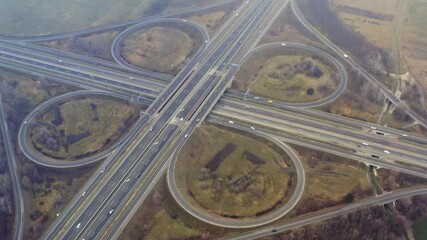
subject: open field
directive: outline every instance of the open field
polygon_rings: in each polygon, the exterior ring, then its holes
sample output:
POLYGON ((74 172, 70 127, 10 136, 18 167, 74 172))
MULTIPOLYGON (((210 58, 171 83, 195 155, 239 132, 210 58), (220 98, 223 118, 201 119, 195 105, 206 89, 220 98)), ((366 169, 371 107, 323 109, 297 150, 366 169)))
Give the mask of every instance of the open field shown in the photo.
POLYGON ((214 0, 164 0, 160 1, 150 0, 144 0, 140 1, 134 0, 119 1, 109 0, 95 0, 91 1, 69 0, 58 0, 54 1, 48 0, 37 1, 25 0, 3 2, 0 11, 0 22, 2 22, 0 29, 0 35, 19 36, 28 36, 43 35, 71 31, 101 25, 129 20, 135 20, 144 17, 161 13, 170 12, 174 12, 180 9, 208 4, 214 2, 214 0))
POLYGON ((372 195, 372 189, 367 175, 368 169, 365 165, 356 163, 356 162, 326 153, 298 146, 292 146, 298 153, 303 163, 306 170, 306 189, 302 200, 290 214, 292 216, 297 216, 306 213, 317 211, 321 209, 351 202, 364 197, 372 195))
POLYGON ((334 101, 318 108, 320 110, 338 115, 374 123, 377 123, 381 115, 381 112, 383 107, 385 98, 381 91, 372 84, 358 75, 358 73, 353 71, 348 71, 348 83, 346 88, 342 95, 334 101))
POLYGON ((89 98, 85 99, 80 99, 68 102, 54 108, 41 116, 36 123, 32 123, 34 127, 31 133, 31 140, 37 150, 44 154, 54 158, 63 159, 76 159, 96 153, 110 146, 117 141, 135 120, 139 113, 135 107, 128 105, 124 102, 116 100, 102 98, 98 99, 89 98))
POLYGON ((290 165, 290 159, 285 153, 277 152, 270 143, 265 143, 260 139, 253 139, 248 135, 243 135, 236 132, 214 126, 205 125, 195 131, 180 153, 176 168, 176 179, 182 193, 190 202, 194 202, 200 207, 218 215, 237 218, 250 217, 265 213, 274 208, 289 196, 293 177, 293 170, 286 170, 290 165), (191 170, 187 166, 192 166, 191 170))
POLYGON ((72 38, 67 38, 55 41, 37 43, 40 45, 53 48, 64 51, 72 52, 74 53, 102 59, 110 61, 114 61, 111 55, 111 46, 115 38, 119 32, 117 31, 113 31, 104 33, 72 38))
POLYGON ((417 177, 406 174, 393 171, 386 169, 377 169, 377 176, 379 183, 384 190, 387 191, 391 191, 395 190, 402 189, 418 185, 427 184, 427 180, 422 178, 417 177))
POLYGON ((164 73, 171 73, 175 74, 179 71, 186 61, 195 50, 196 43, 191 39, 189 35, 179 29, 167 27, 154 27, 131 34, 124 42, 122 48, 122 55, 126 61, 134 65, 142 68, 164 73))
POLYGON ((288 5, 284 10, 284 11, 280 13, 278 17, 273 23, 270 28, 261 40, 260 44, 261 43, 280 42, 284 41, 291 42, 296 42, 304 44, 312 45, 317 46, 322 46, 315 37, 303 27, 297 19, 288 5))
POLYGON ((248 90, 252 94, 287 102, 309 102, 318 100, 326 97, 336 90, 339 80, 339 76, 336 70, 324 60, 315 55, 311 55, 301 50, 300 54, 297 49, 276 48, 264 50, 250 57, 237 74, 236 79, 233 83, 232 87, 237 90, 244 92, 248 90))

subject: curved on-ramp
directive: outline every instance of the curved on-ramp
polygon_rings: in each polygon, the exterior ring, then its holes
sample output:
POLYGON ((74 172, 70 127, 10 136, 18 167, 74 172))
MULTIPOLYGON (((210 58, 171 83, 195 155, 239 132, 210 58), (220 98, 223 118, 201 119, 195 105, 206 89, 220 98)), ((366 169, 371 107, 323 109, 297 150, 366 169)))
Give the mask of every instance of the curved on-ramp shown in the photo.
POLYGON ((198 30, 203 37, 203 41, 200 48, 196 51, 195 55, 199 52, 203 52, 207 44, 202 44, 209 40, 209 36, 206 30, 197 24, 191 21, 175 18, 158 18, 160 19, 155 19, 144 21, 129 27, 123 31, 118 34, 114 40, 111 47, 111 54, 114 60, 120 65, 126 68, 138 71, 143 73, 149 76, 152 75, 152 77, 162 78, 162 80, 170 80, 171 75, 163 73, 160 73, 145 69, 131 64, 127 62, 121 54, 121 47, 125 39, 131 34, 141 30, 147 28, 154 26, 166 24, 186 25, 198 30))
MULTIPOLYGON (((249 132, 256 135, 264 138, 274 143, 287 153, 291 158, 295 167, 297 175, 297 183, 294 191, 290 199, 281 207, 268 214, 252 219, 244 219, 240 220, 227 218, 218 216, 214 216, 191 205, 180 192, 175 180, 175 167, 178 157, 179 151, 175 152, 170 162, 167 172, 167 181, 171 194, 181 207, 193 216, 203 221, 217 226, 231 228, 247 228, 260 226, 276 220, 280 218, 292 210, 301 198, 303 194, 305 186, 305 174, 303 166, 296 153, 288 146, 282 142, 263 133, 244 128, 238 127, 231 124, 225 124, 226 126, 249 132)), ((185 141, 181 144, 184 145, 185 141)), ((181 149, 181 147, 177 149, 181 149)))
POLYGON ((55 97, 44 102, 26 116, 19 129, 18 134, 18 143, 21 150, 27 158, 34 162, 38 164, 46 167, 59 168, 64 168, 79 167, 97 162, 97 161, 101 160, 112 153, 117 147, 117 144, 114 144, 101 152, 89 157, 84 158, 70 161, 66 160, 61 160, 48 157, 42 154, 35 151, 32 147, 28 146, 28 142, 27 139, 29 126, 34 118, 42 114, 47 110, 53 105, 59 104, 71 99, 83 97, 88 96, 106 96, 118 98, 123 99, 123 95, 116 94, 102 91, 92 90, 83 90, 81 91, 77 91, 71 92, 55 97))
MULTIPOLYGON (((347 85, 348 79, 347 73, 343 64, 334 57, 326 52, 318 48, 312 46, 299 43, 289 42, 276 42, 274 43, 269 43, 261 45, 254 49, 250 52, 245 55, 239 62, 239 67, 243 64, 252 56, 258 52, 267 49, 280 47, 300 49, 312 52, 317 55, 329 61, 339 71, 340 77, 340 81, 338 86, 336 90, 330 95, 322 99, 310 102, 298 103, 291 103, 283 101, 277 101, 276 99, 274 105, 290 107, 299 107, 310 108, 319 106, 324 105, 333 101, 337 99, 345 90, 347 85)), ((267 101, 266 99, 259 97, 261 99, 254 99, 255 96, 249 94, 245 94, 235 91, 229 91, 230 94, 236 96, 243 97, 247 100, 258 102, 263 102, 267 101)))

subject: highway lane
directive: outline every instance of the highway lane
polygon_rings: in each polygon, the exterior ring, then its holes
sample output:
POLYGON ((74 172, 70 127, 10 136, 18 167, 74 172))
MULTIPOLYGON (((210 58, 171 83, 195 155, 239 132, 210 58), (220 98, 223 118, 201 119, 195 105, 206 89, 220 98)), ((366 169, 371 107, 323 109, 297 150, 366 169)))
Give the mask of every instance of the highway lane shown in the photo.
MULTIPOLYGON (((173 95, 168 97, 172 99, 171 104, 167 106, 162 111, 163 114, 157 115, 157 121, 154 121, 153 128, 155 129, 154 133, 158 134, 159 128, 169 122, 172 116, 175 112, 179 105, 181 105, 181 101, 187 97, 187 94, 180 92, 177 96, 173 95)), ((195 66, 193 64, 189 70, 185 69, 181 72, 185 78, 180 81, 175 81, 168 87, 174 89, 181 88, 181 84, 186 82, 188 76, 192 73, 191 68, 195 66)), ((197 78, 195 77, 199 74, 196 73, 187 84, 184 84, 184 89, 188 88, 192 89, 198 82, 199 79, 205 75, 203 74, 197 78)), ((222 52, 227 49, 230 39, 234 39, 234 33, 232 37, 227 37, 223 44, 218 47, 218 51, 222 52)), ((161 103, 163 101, 170 101, 168 100, 163 100, 159 97, 157 101, 159 105, 156 105, 156 101, 149 109, 155 110, 152 113, 156 112, 156 109, 160 111, 157 107, 163 107, 161 103)), ((213 54, 208 63, 215 63, 221 55, 219 54, 213 54)), ((244 25, 243 26, 239 25, 239 27, 234 30, 236 33, 241 31, 244 25)), ((70 238, 74 239, 72 231, 71 234, 66 234, 70 238)), ((168 88, 164 90, 165 95, 169 93, 169 89, 168 88)), ((146 139, 142 143, 147 141, 150 139, 146 139)), ((209 68, 206 68, 205 71, 209 70, 209 68)), ((131 162, 130 160, 125 162, 131 162)), ((97 197, 101 195, 98 194, 97 197)), ((90 230, 87 232, 91 232, 90 230)), ((203 69, 203 67, 200 68, 203 69)), ((197 72, 200 73, 200 71, 197 72)))
MULTIPOLYGON (((261 126, 257 126, 251 123, 241 122, 237 120, 234 120, 233 123, 235 127, 241 130, 248 130, 252 127, 269 135, 287 143, 295 144, 300 146, 316 150, 329 153, 335 155, 360 162, 380 168, 384 168, 412 175, 423 178, 426 178, 425 170, 395 163, 391 161, 376 161, 378 160, 367 156, 363 154, 356 154, 353 149, 344 148, 333 145, 323 142, 305 138, 297 135, 289 134, 285 132, 280 132, 275 129, 267 128, 261 126)), ((227 124, 229 118, 224 118, 216 116, 211 116, 213 117, 206 119, 211 122, 216 123, 223 125, 227 124)))
POLYGON ((253 123, 257 125, 304 136, 308 139, 323 141, 333 144, 339 145, 348 144, 356 152, 360 151, 364 153, 371 153, 379 156, 377 160, 398 161, 421 167, 427 167, 427 149, 422 147, 416 146, 410 144, 367 132, 363 133, 336 126, 314 119, 306 119, 284 114, 277 114, 255 107, 248 111, 244 107, 233 107, 228 102, 228 106, 221 109, 214 109, 212 113, 231 118, 253 123), (390 153, 386 154, 387 149, 390 153))
MULTIPOLYGON (((47 111, 53 106, 66 102, 72 99, 77 99, 85 97, 102 96, 106 96, 118 98, 122 98, 122 95, 116 95, 108 92, 84 90, 82 91, 76 91, 63 94, 48 100, 37 106, 33 111, 29 113, 21 124, 18 133, 18 143, 21 150, 28 159, 38 164, 46 167, 61 168, 79 167, 97 162, 103 159, 112 153, 118 146, 117 143, 99 153, 92 156, 76 160, 61 160, 52 158, 44 155, 36 151, 33 147, 29 146, 28 135, 29 137, 29 127, 34 123, 34 119, 45 113, 47 111)), ((144 104, 149 105, 151 101, 144 99, 144 104)), ((122 142, 126 137, 121 139, 117 142, 122 142)))
POLYGON ((111 88, 118 87, 125 87, 129 88, 128 91, 142 93, 153 96, 157 96, 164 87, 164 83, 159 82, 154 80, 137 77, 131 77, 128 73, 101 69, 95 65, 89 66, 84 63, 80 63, 63 60, 58 59, 56 56, 47 56, 39 53, 31 52, 11 46, 0 44, 0 59, 6 64, 20 64, 22 69, 25 65, 27 69, 31 67, 43 72, 54 73, 75 79, 75 80, 82 79, 84 80, 83 84, 99 85, 101 84, 111 88), (144 85, 143 89, 138 85, 144 85))
MULTIPOLYGON (((107 72, 111 74, 120 74, 127 77, 133 77, 135 81, 142 77, 153 81, 170 82, 174 77, 170 75, 166 75, 150 77, 151 76, 143 75, 140 70, 135 70, 127 69, 120 65, 114 62, 96 58, 89 56, 64 51, 52 48, 34 44, 22 42, 8 42, 1 44, 10 50, 14 50, 16 54, 18 51, 22 54, 29 53, 43 57, 47 60, 48 59, 52 62, 57 62, 61 60, 65 66, 68 62, 81 65, 79 67, 85 67, 95 69, 101 72, 107 72)), ((150 70, 149 73, 153 73, 150 70)))
POLYGON ((427 120, 414 111, 405 103, 397 97, 395 95, 393 91, 392 91, 361 66, 349 56, 345 52, 332 42, 319 31, 308 22, 303 16, 295 1, 296 0, 291 0, 291 6, 292 10, 300 22, 306 28, 318 38, 322 42, 339 56, 352 67, 359 70, 362 75, 369 81, 380 88, 382 92, 390 102, 391 102, 396 106, 406 111, 406 113, 425 128, 427 129, 427 120), (346 57, 343 56, 346 55, 346 57))
POLYGON ((237 0, 224 0, 222 1, 218 1, 214 3, 205 6, 195 7, 190 7, 174 13, 167 13, 154 16, 149 16, 141 19, 135 20, 126 21, 98 26, 85 29, 81 30, 77 30, 63 33, 58 33, 41 36, 22 37, 0 36, 0 41, 4 41, 7 42, 11 41, 18 42, 16 41, 27 42, 36 42, 51 41, 69 37, 82 36, 110 31, 115 30, 122 29, 136 24, 142 21, 146 21, 152 19, 184 16, 189 14, 211 9, 226 5, 237 0))
MULTIPOLYGON (((348 80, 347 73, 343 64, 334 57, 322 50, 318 48, 311 46, 303 44, 291 42, 277 42, 275 43, 269 43, 261 45, 255 48, 250 52, 246 54, 243 58, 239 60, 238 65, 242 65, 251 57, 258 52, 264 50, 272 48, 288 48, 301 49, 307 51, 312 52, 316 55, 330 62, 340 74, 340 80, 336 90, 333 93, 326 97, 317 101, 301 103, 291 103, 273 100, 277 103, 273 103, 278 106, 299 107, 304 107, 306 108, 311 107, 315 107, 327 104, 335 100, 344 92, 347 85, 348 80)), ((227 91, 232 95, 247 99, 249 101, 255 100, 264 101, 268 102, 269 98, 262 97, 256 96, 260 99, 255 99, 255 96, 249 93, 243 93, 236 91, 227 91)))
POLYGON ((423 186, 421 187, 416 187, 390 192, 365 199, 345 206, 339 206, 332 209, 327 209, 311 214, 304 215, 294 218, 282 223, 277 223, 273 225, 249 231, 245 233, 222 238, 221 239, 245 240, 256 239, 285 232, 295 228, 306 226, 311 224, 329 219, 370 207, 378 206, 393 202, 400 199, 410 198, 414 196, 427 194, 427 187, 423 186))
MULTIPOLYGON (((197 88, 202 89, 208 89, 204 86, 211 84, 208 79, 207 81, 206 81, 197 88)), ((216 59, 220 56, 217 54, 213 54, 212 57, 213 58, 211 61, 215 62, 217 61, 216 59)), ((186 90, 182 91, 180 95, 185 98, 187 94, 186 95, 185 91, 186 90)), ((190 108, 183 108, 185 109, 180 112, 191 111, 190 108)), ((239 32, 242 31, 242 27, 237 27, 236 30, 237 31, 239 32)), ((223 43, 223 44, 225 43, 226 44, 225 47, 230 46, 227 42, 229 41, 225 40, 223 43)), ((194 95, 202 94, 204 92, 197 91, 199 92, 194 95)), ((177 101, 178 105, 177 106, 181 105, 181 101, 177 101)), ((175 120, 172 120, 176 122, 176 121, 181 122, 179 119, 178 121, 176 117, 175 120)), ((267 6, 264 2, 264 9, 262 10, 265 10, 265 6, 267 6)), ((198 70, 202 70, 205 68, 203 67, 202 67, 198 70)), ((179 109, 182 107, 177 108, 175 107, 172 109, 179 109)), ((221 46, 217 49, 222 50, 221 46)), ((190 87, 192 87, 191 84, 192 83, 189 83, 190 87)), ((205 70, 208 71, 209 69, 209 68, 205 70)), ((250 17, 251 17, 251 15, 247 16, 250 17)), ((92 232, 94 231, 90 231, 88 232, 92 232)), ((224 58, 227 59, 227 58, 228 57, 224 58)), ((205 74, 201 75, 204 76, 204 75, 205 74)), ((231 33, 230 35, 232 35, 231 33)), ((210 62, 209 60, 208 62, 210 62)), ((199 83, 198 85, 200 85, 199 83)), ((176 103, 175 101, 174 103, 176 103)), ((187 103, 186 105, 188 105, 187 103)), ((196 75, 197 77, 197 74, 196 75)), ((166 112, 167 114, 167 111, 166 112)))
POLYGON ((23 197, 21 183, 21 179, 18 172, 17 161, 15 157, 15 153, 12 141, 10 136, 9 129, 4 110, 2 97, 0 92, 0 128, 3 139, 7 159, 7 163, 12 184, 13 188, 14 208, 14 225, 13 240, 19 240, 23 239, 23 233, 25 217, 25 210, 23 197))
POLYGON ((209 41, 209 36, 206 30, 197 24, 189 20, 186 20, 174 18, 162 18, 160 19, 155 19, 139 23, 127 28, 123 31, 118 34, 114 40, 111 46, 111 55, 115 61, 123 67, 137 71, 142 74, 153 77, 165 79, 169 79, 171 75, 150 71, 142 68, 131 64, 126 61, 121 54, 121 50, 124 42, 127 37, 136 32, 152 27, 159 26, 163 26, 174 27, 178 29, 182 25, 186 26, 191 27, 199 31, 203 38, 201 45, 206 45, 209 41))

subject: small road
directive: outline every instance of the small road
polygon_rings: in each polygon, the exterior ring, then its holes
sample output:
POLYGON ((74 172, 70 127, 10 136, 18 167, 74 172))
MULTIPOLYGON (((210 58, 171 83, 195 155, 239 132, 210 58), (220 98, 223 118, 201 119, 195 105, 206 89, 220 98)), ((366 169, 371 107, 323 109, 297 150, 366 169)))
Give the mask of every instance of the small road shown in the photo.
POLYGON ((15 157, 15 153, 13 144, 11 139, 4 109, 3 104, 1 93, 0 94, 0 127, 3 139, 7 157, 8 161, 9 173, 11 177, 13 188, 15 221, 14 225, 14 229, 13 240, 23 240, 23 234, 24 224, 25 216, 24 218, 25 213, 23 197, 21 183, 21 179, 18 172, 17 161, 15 157))
POLYGON ((336 217, 370 207, 378 206, 393 202, 400 199, 408 198, 419 195, 427 194, 427 187, 423 186, 421 187, 417 187, 400 190, 379 195, 369 198, 344 206, 335 207, 333 210, 329 209, 312 214, 303 215, 282 223, 277 223, 270 226, 261 228, 241 234, 223 238, 220 239, 224 240, 226 239, 241 240, 246 240, 257 239, 277 234, 288 231, 292 229, 301 227, 336 217))

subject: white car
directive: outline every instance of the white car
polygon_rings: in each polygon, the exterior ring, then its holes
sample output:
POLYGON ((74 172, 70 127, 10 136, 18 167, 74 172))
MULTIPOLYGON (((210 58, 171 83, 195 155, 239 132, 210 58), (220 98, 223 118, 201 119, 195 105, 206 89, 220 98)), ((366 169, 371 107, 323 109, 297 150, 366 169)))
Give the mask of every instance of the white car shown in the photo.
POLYGON ((368 146, 368 144, 364 142, 363 141, 362 145, 367 146, 368 146))
POLYGON ((187 138, 188 136, 188 134, 185 134, 184 138, 187 138))
POLYGON ((283 43, 280 45, 285 46, 286 46, 286 43, 283 43))
POLYGON ((110 216, 114 211, 114 209, 113 209, 109 211, 110 216))
POLYGON ((254 97, 254 99, 259 100, 261 98, 257 97, 254 97))
POLYGON ((130 178, 129 178, 124 181, 125 183, 130 181, 130 178))
POLYGON ((100 173, 104 173, 105 172, 105 168, 103 168, 100 172, 100 173))
POLYGON ((157 141, 153 143, 155 144, 153 145, 156 145, 160 142, 157 141))
POLYGON ((375 130, 376 128, 377 127, 371 126, 371 129, 375 130))
POLYGON ((248 109, 251 107, 247 105, 244 107, 248 109))
POLYGON ((196 119, 196 122, 199 122, 200 120, 201 119, 196 119))
POLYGON ((81 196, 84 197, 86 193, 86 191, 84 191, 81 196))
POLYGON ((391 153, 387 150, 384 150, 384 153, 389 154, 391 153))
POLYGON ((208 42, 208 40, 205 40, 206 45, 208 42))
POLYGON ((81 224, 82 223, 78 223, 76 227, 78 230, 80 228, 81 224))
POLYGON ((183 118, 180 118, 180 121, 183 121, 183 118))
POLYGON ((342 55, 345 57, 343 58, 348 58, 348 55, 346 54, 342 55))
POLYGON ((24 122, 25 126, 28 122, 26 121, 24 122))
POLYGON ((409 135, 405 134, 402 134, 403 137, 407 137, 409 135))
POLYGON ((230 120, 231 121, 227 121, 231 124, 234 124, 234 122, 230 120))
POLYGON ((253 126, 249 127, 253 130, 255 130, 255 128, 253 126))

